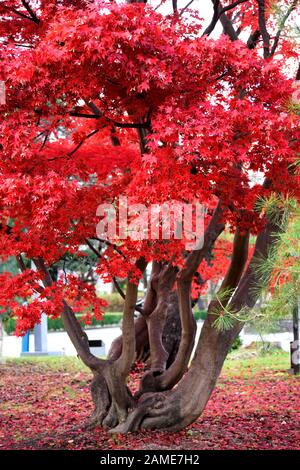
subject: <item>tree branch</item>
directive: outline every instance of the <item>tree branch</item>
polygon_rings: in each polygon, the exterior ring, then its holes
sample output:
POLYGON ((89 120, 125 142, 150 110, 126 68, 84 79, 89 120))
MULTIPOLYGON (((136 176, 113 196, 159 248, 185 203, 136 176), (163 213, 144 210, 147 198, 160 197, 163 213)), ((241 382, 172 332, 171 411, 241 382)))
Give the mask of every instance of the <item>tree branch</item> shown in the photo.
POLYGON ((179 274, 180 279, 188 280, 192 280, 194 274, 197 270, 200 263, 211 250, 213 245, 220 234, 221 234, 225 227, 224 223, 220 222, 222 211, 221 202, 219 201, 208 227, 204 234, 204 238, 203 247, 199 250, 195 250, 191 252, 188 256, 186 260, 185 266, 179 274))
POLYGON ((210 23, 203 33, 202 36, 209 36, 214 29, 219 19, 219 8, 220 0, 212 0, 213 4, 213 15, 212 19, 210 23))
POLYGON ((179 16, 181 16, 188 8, 193 2, 195 0, 190 0, 185 7, 183 7, 180 11, 179 16))
POLYGON ((248 257, 249 237, 250 236, 249 231, 242 233, 237 227, 233 242, 233 248, 230 265, 222 283, 219 291, 229 290, 234 289, 237 285, 240 279, 244 269, 248 257))
POLYGON ((258 6, 259 28, 262 36, 263 42, 264 54, 264 58, 269 58, 270 56, 270 36, 267 29, 265 11, 265 0, 257 0, 258 4, 258 6))
MULTIPOLYGON (((114 126, 120 128, 133 128, 140 129, 149 128, 150 124, 149 122, 141 123, 124 123, 116 121, 113 120, 107 117, 106 116, 106 120, 114 126)), ((90 114, 86 113, 81 113, 77 112, 73 111, 75 112, 70 112, 70 116, 72 117, 76 117, 90 119, 99 119, 105 115, 90 114)))
POLYGON ((249 1, 250 0, 238 0, 229 5, 225 7, 223 7, 219 14, 221 15, 228 11, 229 11, 239 5, 243 3, 245 3, 249 1))
MULTIPOLYGON (((122 335, 122 351, 120 357, 116 361, 116 367, 123 378, 127 377, 135 356, 135 337, 134 314, 137 299, 138 287, 138 283, 133 283, 128 281, 123 312, 122 335)), ((136 263, 136 266, 143 272, 147 264, 144 258, 140 258, 136 263)))
MULTIPOLYGON (((259 288, 264 280, 257 272, 257 266, 258 260, 261 261, 266 260, 271 248, 275 245, 278 240, 279 235, 282 229, 279 223, 275 225, 269 221, 264 229, 257 237, 253 255, 247 269, 240 280, 238 287, 230 303, 229 308, 232 311, 238 312, 243 308, 253 308, 259 295, 259 288)), ((266 274, 271 274, 271 272, 266 274)))
POLYGON ((215 28, 218 21, 220 18, 225 33, 234 41, 238 39, 238 35, 235 30, 232 23, 225 13, 230 10, 231 10, 241 4, 250 1, 248 0, 238 0, 224 7, 220 4, 220 0, 212 0, 214 7, 214 11, 212 19, 210 23, 202 35, 203 36, 209 36, 215 28))
POLYGON ((123 299, 125 300, 126 295, 125 294, 118 282, 116 278, 117 277, 113 277, 113 283, 118 292, 123 299))
MULTIPOLYGON (((111 242, 108 240, 102 239, 97 237, 93 237, 90 239, 95 240, 96 240, 102 243, 108 245, 106 246, 111 246, 117 253, 125 259, 127 259, 126 255, 122 252, 116 244, 111 242)), ((91 242, 87 243, 90 247, 92 247, 88 244, 91 242)), ((85 239, 86 241, 88 240, 86 239, 85 239)))
POLYGON ((8 12, 12 12, 16 14, 16 15, 28 20, 33 21, 33 19, 29 16, 28 16, 14 8, 12 8, 4 6, 4 7, 8 12))
MULTIPOLYGON (((233 41, 235 41, 239 39, 239 37, 234 27, 232 22, 225 13, 224 13, 220 15, 220 21, 223 27, 224 34, 225 34, 233 41)), ((219 6, 220 11, 221 10, 221 6, 219 6)))
POLYGON ((40 22, 40 19, 38 18, 36 14, 32 9, 26 0, 22 0, 22 3, 24 7, 25 7, 29 14, 31 19, 37 24, 41 23, 40 22))
POLYGON ((21 254, 17 256, 16 255, 16 260, 19 267, 22 272, 23 272, 27 269, 23 258, 21 254))
POLYGON ((300 62, 298 68, 296 75, 296 81, 300 81, 300 62))
POLYGON ((258 43, 258 41, 261 35, 260 30, 256 30, 252 33, 251 33, 248 39, 247 44, 248 49, 252 50, 253 48, 254 50, 258 43))
POLYGON ((182 330, 179 348, 174 361, 171 365, 157 380, 160 390, 164 390, 171 389, 182 377, 186 371, 189 363, 191 354, 193 350, 196 332, 196 322, 193 313, 191 303, 191 285, 192 281, 184 281, 178 280, 177 287, 181 324, 182 330))

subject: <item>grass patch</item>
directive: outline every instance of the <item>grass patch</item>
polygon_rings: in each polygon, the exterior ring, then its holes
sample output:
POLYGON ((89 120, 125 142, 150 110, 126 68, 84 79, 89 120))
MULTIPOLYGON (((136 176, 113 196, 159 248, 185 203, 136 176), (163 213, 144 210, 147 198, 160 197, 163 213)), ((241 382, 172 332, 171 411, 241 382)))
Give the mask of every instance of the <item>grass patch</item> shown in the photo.
POLYGON ((76 357, 54 356, 43 356, 39 357, 28 357, 12 358, 8 358, 4 359, 4 362, 9 365, 15 365, 27 367, 33 366, 42 368, 48 370, 52 370, 64 372, 74 372, 89 371, 89 370, 80 359, 76 357))
MULTIPOLYGON (((290 357, 289 353, 280 350, 262 354, 255 351, 250 351, 243 349, 239 349, 238 351, 234 351, 228 355, 223 368, 222 375, 229 377, 248 377, 265 370, 270 371, 288 371, 290 367, 290 357)), ((89 370, 78 357, 45 356, 39 357, 6 358, 5 363, 13 365, 38 366, 42 368, 65 372, 80 372, 89 370)))
POLYGON ((225 362, 223 369, 222 375, 228 376, 250 377, 265 370, 268 371, 288 371, 290 368, 290 354, 281 350, 268 352, 263 354, 255 351, 248 351, 244 349, 241 349, 230 353, 225 362))

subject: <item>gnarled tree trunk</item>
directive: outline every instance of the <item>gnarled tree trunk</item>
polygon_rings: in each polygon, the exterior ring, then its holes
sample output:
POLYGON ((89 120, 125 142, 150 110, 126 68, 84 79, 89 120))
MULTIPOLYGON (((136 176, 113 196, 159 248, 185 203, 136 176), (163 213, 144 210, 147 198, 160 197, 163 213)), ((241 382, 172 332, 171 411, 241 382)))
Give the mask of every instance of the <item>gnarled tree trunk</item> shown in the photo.
MULTIPOLYGON (((191 292, 192 280, 199 265, 211 250, 216 240, 223 230, 221 202, 219 203, 205 232, 203 247, 188 254, 184 268, 179 269, 170 264, 154 263, 142 311, 142 316, 134 323, 134 313, 136 306, 138 286, 128 281, 124 305, 122 337, 116 341, 107 360, 97 358, 90 352, 86 335, 68 304, 65 300, 62 319, 66 330, 82 361, 91 369, 93 376, 91 391, 95 408, 89 425, 101 425, 112 432, 125 433, 141 428, 152 429, 178 430, 194 421, 202 412, 212 392, 227 354, 234 340, 244 325, 241 321, 235 320, 233 327, 226 331, 220 331, 215 326, 215 321, 224 308, 236 313, 253 307, 259 295, 258 285, 263 281, 257 273, 257 258, 266 259, 270 249, 275 244, 280 227, 269 222, 263 231, 258 235, 253 256, 246 270, 245 266, 248 254, 249 233, 241 233, 237 228, 234 240, 230 266, 218 293, 222 303, 216 298, 209 305, 208 314, 203 326, 194 357, 188 369, 195 338, 196 327, 192 311, 191 292), (146 325, 150 349, 149 366, 141 380, 138 392, 133 396, 127 385, 127 378, 136 359, 136 336, 147 338, 145 326, 146 325), (168 345, 171 344, 173 354, 173 340, 168 337, 169 327, 174 332, 173 320, 179 309, 181 334, 177 352, 171 360, 168 345), (173 290, 176 281, 177 290, 173 290)), ((42 259, 33 259, 37 267, 44 275, 44 286, 51 286, 53 282, 49 270, 42 259)), ((143 272, 147 264, 141 258, 136 264, 143 272)))
POLYGON ((263 232, 258 236, 254 253, 248 267, 243 274, 243 269, 247 258, 248 234, 236 234, 231 264, 221 287, 225 293, 227 288, 235 289, 234 295, 223 296, 222 307, 218 301, 212 301, 197 345, 195 356, 187 373, 181 379, 175 389, 154 393, 146 393, 141 396, 135 408, 129 415, 126 421, 115 428, 114 432, 126 432, 136 430, 140 428, 151 429, 161 429, 171 431, 179 430, 191 423, 200 416, 213 390, 228 352, 233 342, 243 327, 243 323, 236 320, 232 328, 226 331, 219 331, 214 324, 216 317, 225 306, 235 312, 239 312, 245 308, 249 309, 253 307, 259 294, 258 285, 262 280, 257 273, 257 258, 265 259, 270 249, 276 241, 278 232, 280 228, 269 223, 263 232))

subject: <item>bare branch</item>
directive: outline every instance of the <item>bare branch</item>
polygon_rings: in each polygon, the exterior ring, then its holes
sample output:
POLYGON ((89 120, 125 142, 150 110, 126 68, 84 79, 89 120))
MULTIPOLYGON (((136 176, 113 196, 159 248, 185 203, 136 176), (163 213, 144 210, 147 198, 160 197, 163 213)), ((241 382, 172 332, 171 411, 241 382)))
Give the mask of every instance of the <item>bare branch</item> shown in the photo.
POLYGON ((116 278, 117 277, 113 277, 113 282, 118 292, 123 299, 125 299, 125 297, 126 297, 124 292, 118 282, 116 278))
POLYGON ((37 24, 41 23, 40 22, 40 19, 38 18, 36 14, 32 9, 29 4, 26 0, 22 0, 22 3, 24 7, 25 7, 29 14, 31 19, 37 24))
POLYGON ((195 0, 190 0, 185 7, 183 7, 180 11, 179 16, 181 16, 189 7, 193 2, 195 0))
POLYGON ((222 8, 222 9, 219 13, 219 15, 221 15, 228 11, 229 11, 239 5, 243 3, 245 3, 249 1, 250 0, 238 0, 227 6, 222 8))
POLYGON ((219 10, 220 0, 212 0, 213 4, 213 10, 214 10, 212 19, 210 23, 203 33, 202 36, 209 36, 214 29, 219 19, 219 10))
POLYGON ((99 259, 100 258, 103 256, 101 254, 93 245, 86 237, 85 240, 86 243, 89 247, 99 259))
POLYGON ((213 16, 211 22, 204 32, 202 36, 209 36, 214 29, 219 19, 220 19, 224 29, 225 33, 235 40, 239 37, 238 36, 233 27, 233 24, 225 14, 226 12, 231 10, 241 4, 250 1, 248 0, 238 0, 229 5, 224 7, 220 4, 220 0, 212 0, 214 7, 214 11, 213 16))

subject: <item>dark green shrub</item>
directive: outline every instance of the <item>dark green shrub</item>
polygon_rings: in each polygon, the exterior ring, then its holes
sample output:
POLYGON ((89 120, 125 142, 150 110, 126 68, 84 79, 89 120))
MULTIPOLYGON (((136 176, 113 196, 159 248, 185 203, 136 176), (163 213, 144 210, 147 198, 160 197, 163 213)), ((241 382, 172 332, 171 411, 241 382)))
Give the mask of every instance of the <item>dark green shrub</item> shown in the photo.
POLYGON ((16 321, 14 318, 10 317, 3 319, 3 323, 4 331, 8 334, 13 334, 15 330, 16 325, 16 321))
POLYGON ((242 341, 240 337, 241 336, 237 336, 237 337, 234 341, 229 352, 239 349, 242 345, 242 341))
MULTIPOLYGON (((102 321, 98 321, 94 318, 92 318, 92 325, 86 325, 86 328, 90 328, 96 326, 102 326, 117 325, 121 322, 122 318, 122 313, 118 312, 106 312, 103 317, 102 321)), ((55 319, 48 318, 48 331, 57 331, 64 330, 64 326, 60 317, 55 319)), ((4 323, 4 328, 7 334, 14 334, 16 326, 16 319, 13 317, 9 317, 3 321, 3 325, 4 323)), ((80 320, 81 315, 75 315, 80 320)))
POLYGON ((196 321, 201 320, 205 320, 207 314, 206 310, 195 310, 194 312, 194 316, 196 321))

